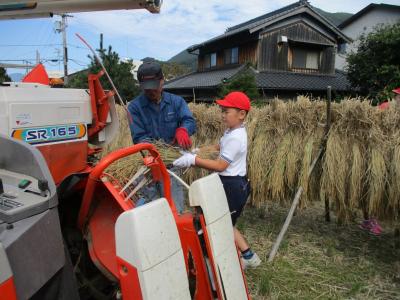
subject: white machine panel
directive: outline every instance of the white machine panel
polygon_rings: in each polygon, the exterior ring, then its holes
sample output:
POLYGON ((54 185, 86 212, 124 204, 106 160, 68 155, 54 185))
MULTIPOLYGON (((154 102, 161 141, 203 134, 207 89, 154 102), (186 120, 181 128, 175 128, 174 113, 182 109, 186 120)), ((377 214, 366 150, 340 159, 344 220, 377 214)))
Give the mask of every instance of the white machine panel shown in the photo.
POLYGON ((137 268, 143 299, 191 299, 183 254, 176 224, 170 208, 166 199, 162 198, 123 213, 118 217, 115 228, 116 234, 116 255, 137 268))
MULTIPOLYGON (((91 99, 87 90, 81 89, 57 88, 51 88, 47 85, 27 83, 10 83, 10 86, 0 86, 0 133, 28 143, 34 145, 81 141, 87 140, 87 126, 92 123, 92 116, 91 99)), ((118 118, 115 109, 114 97, 109 97, 110 111, 107 121, 107 125, 97 136, 93 136, 89 142, 98 146, 103 146, 113 139, 118 130, 118 118)))
POLYGON ((233 300, 239 300, 248 299, 239 259, 234 240, 233 228, 227 201, 223 186, 218 174, 215 173, 192 182, 189 191, 189 200, 191 206, 200 206, 203 212, 206 224, 206 228, 210 242, 219 284, 219 286, 224 288, 226 299, 233 300))

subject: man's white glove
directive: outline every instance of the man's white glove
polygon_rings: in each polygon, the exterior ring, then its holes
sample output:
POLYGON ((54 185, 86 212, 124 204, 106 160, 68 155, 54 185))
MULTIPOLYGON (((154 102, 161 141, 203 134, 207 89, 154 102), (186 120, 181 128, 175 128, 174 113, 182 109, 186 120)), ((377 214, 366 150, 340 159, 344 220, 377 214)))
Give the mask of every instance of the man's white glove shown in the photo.
POLYGON ((173 162, 173 166, 175 166, 181 168, 187 168, 195 165, 195 162, 196 154, 195 154, 188 152, 184 152, 184 153, 181 157, 177 159, 173 162))

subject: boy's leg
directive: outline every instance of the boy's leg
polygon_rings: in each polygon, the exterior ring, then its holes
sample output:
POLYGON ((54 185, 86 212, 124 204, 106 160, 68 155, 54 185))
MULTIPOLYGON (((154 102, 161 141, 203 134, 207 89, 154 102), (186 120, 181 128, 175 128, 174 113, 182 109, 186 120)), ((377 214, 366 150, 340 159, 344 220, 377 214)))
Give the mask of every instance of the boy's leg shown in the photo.
POLYGON ((241 252, 246 250, 249 249, 249 246, 247 242, 244 237, 236 227, 233 227, 234 232, 234 236, 235 242, 241 252))

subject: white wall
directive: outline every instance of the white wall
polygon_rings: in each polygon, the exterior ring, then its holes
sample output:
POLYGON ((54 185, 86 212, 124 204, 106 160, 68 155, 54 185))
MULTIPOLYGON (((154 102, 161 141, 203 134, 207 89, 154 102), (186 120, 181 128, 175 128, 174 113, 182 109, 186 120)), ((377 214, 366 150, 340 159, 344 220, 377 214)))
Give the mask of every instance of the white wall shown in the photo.
POLYGON ((377 7, 370 11, 360 17, 342 29, 343 33, 354 40, 354 42, 346 45, 346 53, 344 54, 337 53, 335 61, 335 67, 342 70, 346 68, 347 65, 345 59, 348 53, 352 51, 356 51, 358 43, 358 39, 363 33, 367 34, 373 31, 374 27, 380 24, 394 24, 400 21, 400 9, 392 9, 377 7))

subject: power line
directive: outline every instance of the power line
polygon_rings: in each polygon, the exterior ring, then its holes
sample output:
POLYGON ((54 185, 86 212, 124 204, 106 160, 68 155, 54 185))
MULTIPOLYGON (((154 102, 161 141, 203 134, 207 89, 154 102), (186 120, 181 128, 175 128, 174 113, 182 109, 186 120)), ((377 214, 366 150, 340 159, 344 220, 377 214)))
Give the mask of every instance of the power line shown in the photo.
POLYGON ((0 44, 0 47, 47 47, 62 46, 62 44, 0 44))

